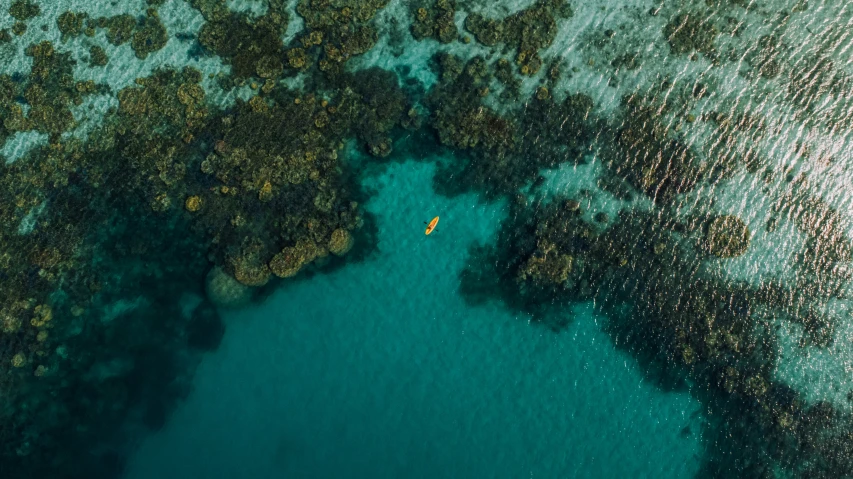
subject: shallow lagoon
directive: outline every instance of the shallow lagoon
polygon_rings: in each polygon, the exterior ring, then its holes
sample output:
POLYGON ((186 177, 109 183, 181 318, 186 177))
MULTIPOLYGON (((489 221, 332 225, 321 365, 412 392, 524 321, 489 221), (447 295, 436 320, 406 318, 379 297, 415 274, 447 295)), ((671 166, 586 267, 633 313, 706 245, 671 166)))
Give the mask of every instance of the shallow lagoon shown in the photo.
POLYGON ((497 305, 469 307, 458 294, 458 276, 472 243, 490 241, 504 212, 502 205, 481 205, 473 194, 449 200, 431 192, 432 163, 404 162, 369 180, 379 191, 366 206, 379 217, 379 252, 368 260, 329 274, 287 285, 260 305, 226 315, 228 329, 219 350, 205 358, 197 371, 192 395, 175 413, 163 431, 147 438, 129 465, 129 478, 231 477, 236 478, 295 477, 656 477, 688 477, 699 468, 701 422, 700 404, 685 392, 665 393, 646 382, 631 356, 614 349, 591 305, 575 308, 571 325, 559 334, 511 315, 497 305), (441 215, 439 226, 430 237, 423 236, 421 219, 441 215))

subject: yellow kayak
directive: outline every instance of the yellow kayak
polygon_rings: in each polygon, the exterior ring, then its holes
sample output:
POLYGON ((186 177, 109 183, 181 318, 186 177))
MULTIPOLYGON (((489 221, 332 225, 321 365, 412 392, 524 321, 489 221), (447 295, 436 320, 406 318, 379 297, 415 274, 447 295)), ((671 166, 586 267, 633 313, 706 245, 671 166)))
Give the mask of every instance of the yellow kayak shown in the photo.
POLYGON ((428 235, 433 231, 439 220, 438 216, 431 220, 431 221, 428 225, 425 231, 425 234, 428 235))

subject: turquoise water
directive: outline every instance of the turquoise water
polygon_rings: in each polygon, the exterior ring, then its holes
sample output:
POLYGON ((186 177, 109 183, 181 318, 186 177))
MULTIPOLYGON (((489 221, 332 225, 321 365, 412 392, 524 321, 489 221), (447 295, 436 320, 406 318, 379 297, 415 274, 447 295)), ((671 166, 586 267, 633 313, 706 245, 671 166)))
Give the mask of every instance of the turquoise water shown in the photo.
POLYGON ((491 241, 505 210, 502 204, 482 205, 473 194, 447 200, 431 191, 432 163, 404 162, 367 181, 377 192, 365 206, 378 217, 380 251, 366 262, 350 265, 336 272, 285 285, 262 304, 226 315, 227 331, 221 346, 198 366, 192 395, 178 409, 163 430, 146 439, 128 466, 128 478, 427 477, 629 477, 668 478, 689 477, 699 468, 701 420, 700 404, 686 392, 665 393, 645 381, 634 360, 614 348, 591 304, 568 311, 573 324, 558 334, 513 316, 497 305, 470 308, 458 294, 458 277, 471 243, 491 241), (433 236, 423 236, 422 220, 438 215, 442 218, 433 236))
POLYGON ((739 1, 543 0, 15 0, 0 3, 0 322, 0 479, 436 477, 853 478, 853 160, 853 66, 849 57, 853 12, 846 3, 797 0, 739 1), (437 231, 426 237, 424 221, 440 215, 437 231))

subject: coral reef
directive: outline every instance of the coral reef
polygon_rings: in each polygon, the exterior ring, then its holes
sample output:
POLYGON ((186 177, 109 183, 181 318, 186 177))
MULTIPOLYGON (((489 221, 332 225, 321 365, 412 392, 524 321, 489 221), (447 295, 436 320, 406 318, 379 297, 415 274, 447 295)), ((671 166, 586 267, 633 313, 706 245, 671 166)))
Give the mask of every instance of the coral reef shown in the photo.
POLYGON ((620 271, 627 263, 628 251, 615 249, 607 236, 603 236, 600 229, 584 220, 579 202, 575 199, 556 197, 533 208, 520 203, 513 203, 508 220, 502 225, 494 247, 477 247, 471 252, 476 259, 462 274, 461 289, 464 295, 475 303, 484 297, 499 297, 508 307, 529 313, 537 320, 557 330, 565 326, 565 316, 549 314, 572 302, 592 299, 597 296, 610 268, 620 271))
MULTIPOLYGON (((284 46, 280 37, 287 24, 287 16, 277 11, 270 11, 267 15, 251 21, 246 15, 233 13, 210 15, 206 17, 208 21, 203 25, 199 34, 199 42, 205 49, 218 56, 231 65, 231 75, 238 80, 256 76, 262 78, 275 78, 281 75, 285 66, 282 61, 284 46)), ((290 61, 289 65, 294 68, 305 67, 297 62, 290 61)))
POLYGON ((12 33, 17 36, 21 36, 25 34, 27 30, 27 26, 25 22, 21 21, 19 21, 14 23, 11 29, 12 33))
POLYGON ((136 56, 141 59, 145 59, 150 53, 160 50, 165 46, 168 40, 168 34, 158 15, 157 11, 153 9, 148 9, 145 20, 136 29, 131 40, 131 47, 134 51, 136 56))
POLYGON ((10 16, 20 21, 25 21, 38 16, 41 12, 40 8, 37 3, 30 0, 14 0, 9 7, 8 11, 10 16))
POLYGON ((325 256, 328 252, 309 240, 302 240, 297 242, 294 246, 286 247, 272 258, 269 264, 270 270, 277 276, 281 278, 287 278, 295 276, 303 267, 319 257, 325 256))
MULTIPOLYGON (((218 347, 225 329, 215 307, 242 306, 281 281, 294 281, 345 261, 371 245, 348 146, 356 147, 359 161, 393 161, 400 136, 429 151, 451 150, 434 181, 438 191, 448 195, 474 191, 487 200, 510 198, 510 212, 494 246, 475 247, 460 289, 473 302, 495 297, 557 331, 566 326, 566 316, 553 314, 562 306, 592 300, 608 315, 607 331, 662 388, 678 388, 688 384, 710 414, 705 440, 719 448, 706 455, 703 474, 761 477, 779 469, 806 477, 839 477, 853 473, 848 414, 826 404, 809 404, 775 378, 777 321, 790 321, 802 329, 801 347, 826 348, 834 342, 840 319, 825 304, 846 294, 853 248, 842 214, 809 191, 807 180, 792 173, 772 214, 789 219, 806 239, 793 285, 770 281, 755 285, 723 280, 703 269, 709 257, 734 258, 749 252, 751 232, 736 216, 678 216, 679 200, 700 184, 764 170, 768 185, 777 175, 751 146, 773 131, 767 120, 745 106, 742 111, 690 110, 713 93, 714 78, 660 79, 645 92, 626 97, 609 123, 595 116, 592 98, 563 90, 559 79, 576 71, 540 56, 555 40, 559 23, 573 14, 564 0, 541 0, 500 20, 467 11, 465 27, 481 44, 514 57, 438 55, 432 60, 439 81, 428 92, 402 68, 394 72, 348 62, 370 50, 380 39, 375 19, 388 0, 300 0, 293 4, 305 27, 283 39, 291 19, 284 1, 268 0, 262 16, 231 12, 225 0, 189 0, 205 19, 193 54, 217 55, 231 70, 213 83, 231 96, 240 85, 250 92, 223 109, 212 103, 199 70, 161 68, 115 93, 95 82, 74 80, 74 61, 63 45, 83 43, 91 66, 105 66, 109 61, 103 48, 91 43, 99 29, 110 44, 130 48, 141 62, 166 46, 170 36, 155 9, 163 0, 148 0, 148 10, 98 18, 69 10, 45 27, 58 29, 62 43, 41 42, 25 47, 32 64, 28 74, 0 75, 0 145, 17 132, 47 133, 47 143, 0 167, 0 286, 6 299, 0 307, 0 432, 13 446, 0 450, 0 463, 16 477, 54 477, 71 469, 89 477, 118 477, 124 458, 115 444, 125 444, 132 420, 156 431, 189 387, 185 382, 202 353, 218 347), (637 191, 653 200, 649 211, 607 213, 589 207, 590 192, 528 200, 543 191, 543 170, 587 162, 593 156, 605 167, 597 186, 626 201, 637 191), (95 94, 115 95, 118 102, 92 131, 77 137, 73 109, 95 94), (704 149, 679 129, 702 124, 711 129, 704 149), (205 298, 190 313, 181 297, 205 298)), ((786 82, 786 99, 804 112, 818 108, 823 95, 848 96, 850 79, 836 61, 821 52, 793 71, 780 35, 766 34, 742 57, 763 84, 786 82)), ((715 64, 722 59, 714 42, 735 18, 690 13, 674 15, 662 31, 674 58, 699 52, 715 64)), ((461 39, 454 20, 467 5, 453 0, 425 0, 408 3, 413 37, 448 44, 461 39)), ((15 0, 9 8, 15 36, 41 11, 34 1, 15 0)), ((604 69, 637 70, 639 54, 621 50, 608 57, 604 69)), ((740 0, 720 3, 719 8, 755 8, 740 0)), ((597 36, 615 44, 617 26, 597 36)), ((0 44, 22 41, 3 29, 0 44)))
MULTIPOLYGON (((70 466, 91 476, 115 477, 121 471, 122 453, 92 454, 102 444, 121 444, 128 424, 140 417, 147 428, 158 429, 188 386, 173 378, 188 377, 200 353, 217 348, 224 328, 213 306, 233 307, 250 301, 256 289, 322 263, 341 264, 355 242, 356 232, 364 223, 351 177, 344 176, 339 158, 344 144, 354 139, 373 158, 391 153, 395 131, 411 124, 417 116, 394 74, 376 69, 336 73, 321 87, 290 90, 272 81, 284 74, 286 53, 280 37, 287 20, 281 4, 253 21, 230 12, 217 2, 199 2, 207 21, 199 40, 231 65, 233 78, 259 77, 271 80, 253 96, 224 111, 210 105, 198 69, 160 69, 115 93, 119 102, 83 140, 64 134, 76 126, 71 110, 87 95, 109 93, 107 87, 74 80, 72 57, 47 41, 26 49, 33 60, 30 73, 21 77, 0 76, 0 143, 17 131, 49 132, 48 144, 29 151, 25 160, 1 165, 0 243, 6 253, 0 254, 0 284, 7 299, 0 308, 0 397, 0 433, 15 440, 15 446, 0 450, 0 461, 22 477, 50 476, 70 466), (209 298, 191 314, 182 313, 181 293, 209 298), (23 412, 44 410, 45 400, 57 404, 57 414, 35 415, 23 412)), ((169 37, 154 9, 138 19, 131 15, 95 18, 67 11, 53 25, 67 39, 102 28, 110 44, 129 44, 140 60, 163 47, 169 37)), ((359 1, 307 33, 296 41, 307 46, 304 68, 313 66, 325 40, 345 41, 352 54, 366 47, 341 32, 342 24, 363 29, 376 10, 365 11, 359 1)), ((106 65, 104 50, 92 44, 88 61, 93 65, 106 65)))
POLYGON ((32 57, 32 66, 26 82, 15 82, 8 76, 0 75, 0 114, 4 119, 0 132, 0 141, 8 133, 33 130, 57 135, 73 127, 76 123, 70 108, 81 103, 85 95, 101 92, 105 89, 91 82, 76 82, 73 77, 73 67, 74 63, 69 54, 57 51, 49 41, 29 46, 26 50, 26 55, 32 57), (30 107, 26 113, 19 102, 22 97, 30 107))
POLYGON ((63 40, 75 37, 81 34, 84 30, 84 22, 88 16, 86 13, 79 13, 67 11, 59 15, 57 19, 57 25, 63 40))
POLYGON ((472 33, 479 42, 488 46, 495 46, 502 43, 515 48, 517 52, 515 61, 522 75, 532 75, 538 72, 542 65, 542 60, 539 55, 539 51, 551 45, 557 33, 557 20, 571 17, 573 13, 568 3, 564 0, 538 0, 533 6, 500 20, 486 18, 473 12, 467 16, 465 22, 465 28, 472 33))
MULTIPOLYGON (((698 395, 712 410, 713 427, 730 433, 729 422, 743 423, 747 429, 729 437, 719 454, 707 455, 704 470, 761 474, 774 468, 777 460, 799 469, 803 477, 843 475, 853 466, 849 453, 840 453, 838 444, 850 444, 850 439, 830 431, 853 420, 824 404, 810 406, 774 377, 777 346, 771 318, 806 304, 818 304, 822 299, 781 284, 766 284, 758 287, 703 277, 697 270, 697 262, 681 234, 685 227, 662 212, 621 214, 609 229, 601 231, 581 218, 577 201, 558 198, 534 208, 514 206, 493 247, 475 247, 471 253, 474 260, 461 276, 461 291, 474 304, 489 298, 500 298, 507 306, 531 314, 540 323, 559 331, 567 324, 562 306, 575 301, 594 298, 609 318, 606 326, 615 343, 629 350, 650 377, 663 388, 686 388, 687 381, 704 386, 698 395), (816 463, 792 465, 789 461, 801 451, 802 440, 814 445, 809 455, 816 463), (827 415, 816 425, 816 414, 827 415), (731 457, 744 461, 732 466, 731 457)), ((830 344, 836 319, 810 307, 804 315, 791 319, 804 326, 803 344, 820 347, 830 344)), ((720 217, 727 228, 738 221, 733 217, 720 217)), ((832 283, 824 278, 823 288, 832 283)))
MULTIPOLYGON (((457 177, 452 183, 438 186, 446 194, 464 187, 484 192, 491 198, 512 193, 525 184, 534 181, 542 169, 554 168, 565 162, 583 163, 582 154, 593 137, 592 99, 584 95, 568 95, 561 101, 550 95, 546 89, 539 89, 529 101, 508 114, 499 114, 483 104, 483 99, 490 94, 489 87, 493 77, 488 65, 482 57, 476 57, 464 64, 456 57, 442 53, 437 59, 441 80, 429 93, 426 104, 433 110, 431 125, 436 130, 440 142, 461 152, 462 164, 449 165, 451 169, 440 173, 439 178, 457 177)), ((498 61, 496 68, 500 71, 503 64, 498 61)))
POLYGON ((410 7, 413 12, 414 20, 412 27, 412 35, 417 40, 421 40, 427 38, 433 38, 443 43, 450 43, 456 40, 458 36, 458 30, 454 21, 454 17, 456 10, 456 4, 455 0, 435 0, 432 5, 415 6, 414 4, 410 7))
POLYGON ((726 215, 717 217, 708 225, 705 240, 705 246, 711 254, 723 258, 730 258, 743 255, 749 247, 750 239, 750 232, 744 221, 735 216, 726 215))
POLYGON ((123 44, 131 40, 133 36, 133 31, 136 26, 136 20, 130 14, 124 14, 112 17, 100 17, 93 21, 93 24, 101 28, 107 28, 106 39, 112 44, 118 46, 123 44))
POLYGON ((518 276, 518 280, 523 282, 529 280, 540 286, 545 284, 562 285, 566 283, 572 270, 572 266, 574 258, 570 255, 556 251, 556 245, 543 241, 538 245, 537 249, 525 262, 519 269, 518 276))
POLYGON ((669 43, 671 50, 674 54, 683 54, 697 51, 707 55, 713 55, 715 51, 714 41, 719 32, 710 20, 701 18, 699 14, 688 14, 684 13, 676 16, 665 27, 663 33, 669 43))
POLYGON ((379 11, 387 5, 388 0, 333 0, 329 1, 299 0, 296 10, 305 22, 307 38, 315 37, 309 43, 317 45, 319 51, 317 63, 320 70, 333 77, 343 72, 343 66, 352 57, 363 54, 372 48, 378 40, 377 29, 369 23, 379 11))
POLYGON ((782 46, 777 38, 772 35, 763 35, 758 42, 760 48, 756 54, 750 59, 750 63, 756 68, 761 76, 768 79, 776 78, 779 74, 782 68, 780 61, 782 46))
POLYGON ((709 173, 689 146, 681 141, 671 138, 676 135, 660 118, 668 112, 668 105, 656 106, 637 97, 627 97, 623 102, 626 108, 625 123, 618 131, 616 141, 617 150, 610 166, 615 171, 621 171, 627 180, 635 187, 659 203, 666 203, 672 200, 676 195, 690 191, 709 173))

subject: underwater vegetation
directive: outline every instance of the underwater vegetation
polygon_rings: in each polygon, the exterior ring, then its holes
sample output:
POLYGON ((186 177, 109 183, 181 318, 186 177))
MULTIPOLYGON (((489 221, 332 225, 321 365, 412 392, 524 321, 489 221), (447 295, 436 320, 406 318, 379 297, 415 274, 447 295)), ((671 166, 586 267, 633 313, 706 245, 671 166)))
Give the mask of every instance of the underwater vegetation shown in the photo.
MULTIPOLYGON (((779 319, 802 325, 801 347, 828 347, 840 318, 826 310, 826 302, 846 298, 850 241, 837 211, 811 194, 805 178, 787 179, 786 192, 772 208, 775 216, 789 218, 808 240, 796 264, 797 280, 792 283, 770 280, 755 284, 713 275, 702 265, 710 261, 730 261, 749 253, 754 234, 743 219, 731 214, 680 215, 683 198, 700 187, 730 178, 741 170, 763 174, 768 183, 775 177, 765 162, 752 148, 745 155, 734 150, 744 138, 759 142, 768 131, 764 120, 745 114, 711 116, 718 128, 706 152, 687 141, 681 118, 689 125, 697 121, 690 108, 708 95, 708 86, 698 82, 682 95, 658 95, 656 89, 623 97, 617 118, 596 119, 594 104, 584 109, 589 115, 562 115, 597 129, 597 135, 577 135, 578 150, 596 153, 608 169, 598 186, 627 202, 642 197, 654 202, 652 212, 637 207, 612 217, 584 212, 584 191, 578 196, 524 197, 523 186, 536 177, 504 187, 513 165, 509 160, 519 141, 511 134, 491 135, 501 141, 480 145, 479 131, 472 135, 475 145, 454 139, 437 123, 442 144, 462 151, 452 191, 500 191, 511 199, 509 216, 492 244, 475 246, 470 250, 471 264, 460 276, 460 290, 473 305, 494 299, 557 332, 571 320, 561 313, 571 303, 593 299, 609 319, 606 327, 616 344, 633 354, 650 379, 664 389, 689 390, 710 409, 705 437, 709 442, 700 477, 777 477, 780 469, 795 477, 845 477, 853 473, 852 442, 846 433, 853 419, 849 412, 826 402, 811 403, 774 375, 779 352, 776 333, 779 319), (480 147, 492 170, 481 176, 464 173, 477 163, 467 158, 480 147)), ((488 85, 483 68, 466 71, 441 58, 438 91, 447 88, 449 78, 469 93, 433 108, 439 119, 443 108, 467 108, 493 120, 529 125, 545 150, 573 143, 546 135, 536 122, 521 123, 522 113, 499 115, 473 98, 488 85)), ((715 57, 716 28, 685 16, 674 17, 663 33, 674 53, 700 52, 715 57)), ((764 40, 754 67, 766 78, 774 78, 771 40, 764 40)), ((668 79, 662 79, 661 91, 673 91, 668 79)), ((540 89, 539 100, 554 95, 540 89)), ((448 120, 444 129, 453 132, 454 122, 448 120)), ((554 164, 577 160, 567 155, 554 164)), ((524 99, 528 108, 536 99, 524 99)))
MULTIPOLYGON (((358 231, 365 221, 358 204, 361 192, 341 168, 344 145, 353 139, 378 158, 391 152, 393 130, 410 120, 408 103, 393 74, 382 70, 336 71, 327 88, 292 90, 274 81, 285 74, 283 45, 280 40, 282 17, 273 9, 254 23, 225 10, 202 28, 199 42, 233 64, 232 77, 266 83, 249 98, 222 110, 208 103, 199 70, 162 68, 115 93, 118 103, 86 140, 61 136, 77 124, 71 111, 87 95, 110 93, 108 86, 73 80, 74 59, 59 46, 46 41, 27 48, 33 65, 23 81, 0 75, 1 140, 18 132, 35 131, 49 134, 48 144, 3 167, 0 207, 2 252, 0 284, 4 292, 0 357, 0 427, 4 445, 0 457, 4 477, 42 477, 68 470, 99 478, 119 475, 126 451, 113 445, 130 440, 128 420, 156 430, 163 424, 173 404, 188 391, 190 374, 202 352, 215 349, 225 329, 213 305, 232 307, 247 303, 263 286, 346 256, 358 239, 358 231), (248 44, 222 43, 219 38, 248 44)), ((163 47, 168 37, 155 11, 149 10, 141 20, 130 16, 94 19, 68 12, 59 17, 63 37, 77 36, 88 27, 106 29, 109 43, 129 43, 139 59, 163 47)), ((349 56, 360 50, 337 34, 314 35, 318 45, 343 47, 349 56)), ((319 32, 341 29, 321 11, 315 20, 319 32)), ((338 19, 353 26, 367 19, 360 6, 355 14, 338 19)), ((107 62, 103 49, 91 48, 91 63, 101 66, 107 62)), ((320 54, 314 51, 300 67, 317 69, 320 54)))
MULTIPOLYGON (((773 377, 777 355, 774 318, 796 312, 791 320, 804 325, 802 343, 826 347, 837 319, 819 311, 822 296, 773 283, 756 286, 704 276, 698 272, 697 254, 734 255, 748 249, 748 233, 739 218, 727 216, 712 219, 707 236, 718 242, 723 230, 727 233, 722 246, 695 246, 690 227, 671 217, 662 223, 657 215, 635 212, 619 215, 607 229, 582 219, 578 200, 556 197, 535 207, 515 206, 493 246, 477 246, 470 251, 475 262, 460 276, 462 293, 475 304, 495 297, 511 308, 531 315, 537 322, 559 332, 570 320, 560 313, 570 302, 594 299, 610 319, 606 327, 617 345, 628 350, 641 363, 649 379, 665 389, 691 390, 711 409, 710 434, 738 429, 723 447, 709 450, 701 473, 712 476, 765 477, 780 463, 803 477, 840 477, 853 472, 853 457, 837 454, 853 445, 845 432, 853 417, 824 403, 809 406, 799 394, 773 377), (815 417, 822 417, 823 427, 815 426, 815 417)), ((832 287, 833 280, 827 280, 815 289, 832 287)))
POLYGON ((724 258, 740 256, 745 253, 749 246, 750 234, 749 230, 745 223, 739 217, 727 215, 717 217, 708 225, 705 240, 706 247, 711 254, 724 258))
POLYGON ((700 15, 685 13, 673 18, 666 26, 664 30, 664 35, 669 43, 672 53, 679 54, 690 53, 697 51, 706 54, 713 54, 715 50, 714 43, 715 38, 719 33, 715 26, 711 23, 702 19, 700 15))
POLYGON ((409 7, 413 10, 415 19, 413 23, 411 32, 414 39, 419 40, 427 38, 433 38, 438 40, 443 43, 450 43, 454 41, 458 38, 458 29, 454 21, 454 17, 456 10, 456 4, 455 0, 436 0, 432 5, 417 6, 414 4, 409 7))
POLYGON ((668 203, 678 195, 689 192, 708 174, 706 166, 702 164, 691 147, 684 143, 661 117, 669 112, 670 106, 666 104, 660 105, 633 96, 623 99, 626 111, 626 120, 623 126, 616 131, 616 152, 611 160, 611 168, 619 172, 632 185, 659 203, 668 203))
POLYGON ((553 168, 567 162, 580 163, 584 161, 583 154, 593 136, 595 124, 591 116, 592 100, 583 94, 570 95, 559 101, 549 94, 546 86, 540 87, 530 99, 517 107, 517 111, 498 112, 484 104, 484 99, 490 95, 493 82, 500 73, 503 63, 497 62, 493 68, 481 57, 475 57, 466 62, 452 55, 442 54, 434 60, 438 66, 440 82, 428 93, 425 102, 432 112, 430 123, 442 144, 454 149, 465 161, 437 174, 437 189, 447 194, 460 189, 474 189, 492 198, 516 192, 521 187, 536 180, 541 170, 553 168))
MULTIPOLYGON (((460 292, 473 303, 494 299, 558 333, 570 322, 559 310, 592 299, 608 317, 607 330, 661 388, 689 389, 708 410, 703 477, 837 477, 853 474, 853 416, 829 402, 812 403, 775 377, 779 320, 800 326, 802 347, 826 348, 833 343, 840 318, 826 310, 827 303, 845 297, 852 251, 843 216, 827 201, 811 193, 809 178, 775 166, 754 149, 741 153, 738 146, 763 141, 771 128, 762 116, 743 111, 694 114, 692 109, 714 93, 713 83, 674 84, 671 78, 655 78, 653 88, 620 96, 613 117, 602 117, 592 96, 560 83, 580 70, 546 54, 563 26, 575 21, 572 6, 563 0, 539 0, 500 19, 467 10, 462 0, 425 0, 406 4, 411 39, 438 46, 430 65, 437 82, 428 87, 403 73, 353 62, 381 42, 377 19, 389 0, 331 0, 267 1, 262 15, 233 11, 219 0, 189 0, 204 21, 195 39, 201 56, 221 60, 228 73, 207 76, 198 68, 162 65, 122 89, 74 78, 78 61, 99 68, 114 62, 94 39, 130 49, 141 62, 167 47, 171 34, 157 10, 165 2, 149 0, 145 12, 96 17, 84 12, 62 12, 55 21, 59 42, 41 41, 26 46, 27 74, 0 76, 0 145, 22 132, 45 134, 47 143, 0 167, 0 384, 0 473, 5 477, 119 477, 136 427, 157 431, 189 390, 192 373, 203 353, 216 349, 226 329, 216 309, 245 306, 281 284, 357 260, 356 252, 376 242, 350 155, 353 150, 371 162, 393 161, 402 138, 411 135, 448 155, 433 179, 436 190, 447 196, 475 192, 486 201, 508 200, 510 212, 494 243, 472 248, 470 265, 460 277, 460 292), (685 197, 744 171, 784 186, 771 208, 775 219, 789 220, 807 243, 796 259, 797 280, 792 284, 770 279, 756 284, 710 273, 706 265, 738 261, 755 251, 758 232, 748 218, 712 208, 684 213, 685 197), (545 194, 544 175, 561 167, 594 163, 603 165, 598 187, 628 205, 611 215, 588 207, 592 192, 545 194), (100 95, 116 98, 100 125, 82 137, 72 134, 82 121, 77 108, 100 95), (213 89, 243 92, 225 106, 212 99, 213 89), (714 129, 705 147, 688 136, 702 127, 714 129), (75 57, 69 45, 84 39, 86 55, 75 57), (287 35, 296 15, 303 28, 287 35)), ((784 81, 785 98, 806 112, 825 94, 844 96, 849 86, 843 70, 827 56, 816 56, 808 73, 788 72, 783 41, 764 34, 742 59, 762 81, 784 81)), ((672 14, 658 33, 674 61, 698 61, 698 52, 716 67, 729 57, 719 50, 724 32, 697 7, 672 14)), ((37 1, 15 0, 8 9, 15 26, 0 32, 0 46, 14 42, 42 12, 37 1)), ((625 50, 604 64, 615 71, 642 69, 635 50, 625 50)), ((724 2, 714 8, 744 10, 744 2, 724 2)), ((620 34, 607 28, 599 37, 613 39, 620 34)))
POLYGON ((486 18, 476 13, 469 14, 465 21, 465 28, 472 33, 479 42, 487 46, 494 46, 502 44, 509 48, 515 49, 515 62, 521 74, 527 76, 536 74, 544 64, 538 52, 552 44, 557 33, 557 20, 573 17, 573 13, 569 3, 564 0, 539 0, 528 8, 502 19, 486 18))

